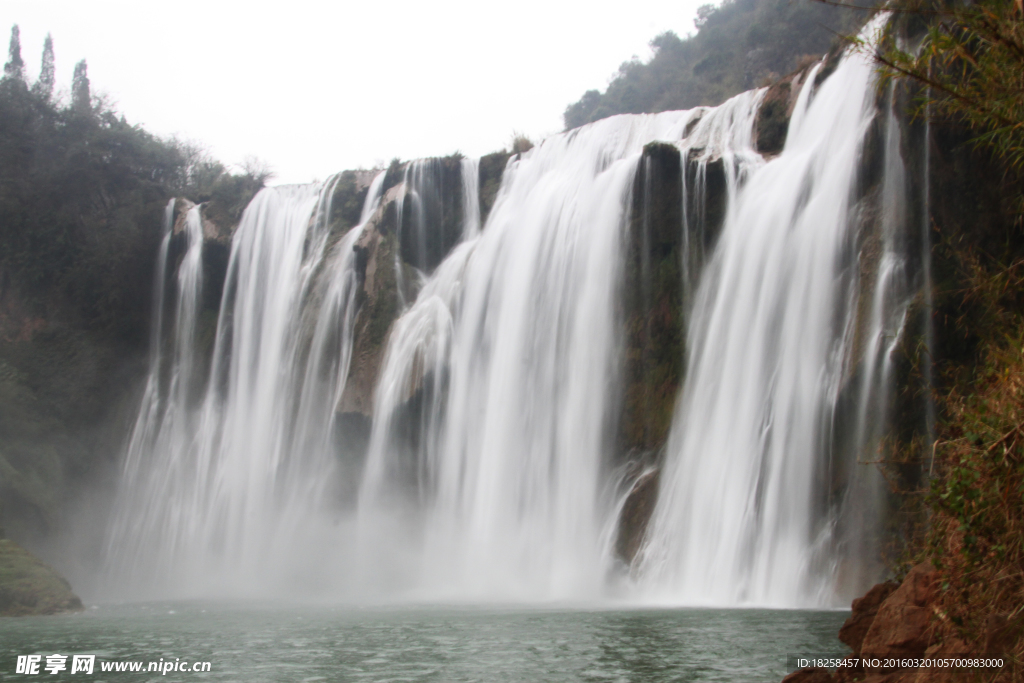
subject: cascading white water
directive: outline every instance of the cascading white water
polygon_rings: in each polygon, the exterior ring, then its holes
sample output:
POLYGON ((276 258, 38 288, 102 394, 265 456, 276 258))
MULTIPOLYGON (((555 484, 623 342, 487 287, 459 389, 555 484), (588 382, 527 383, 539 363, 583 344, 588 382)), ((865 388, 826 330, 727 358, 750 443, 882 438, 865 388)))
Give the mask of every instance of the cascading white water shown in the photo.
MULTIPOLYGON (((315 553, 322 538, 309 535, 331 504, 325 495, 332 483, 337 461, 332 440, 335 406, 344 388, 351 352, 351 327, 355 309, 354 241, 359 237, 362 224, 351 229, 330 249, 329 220, 336 178, 322 185, 270 188, 261 192, 246 209, 232 244, 208 379, 196 376, 196 314, 201 282, 202 227, 199 207, 192 208, 185 221, 188 248, 177 270, 177 305, 170 323, 174 331, 169 354, 162 350, 160 306, 147 391, 128 447, 121 492, 108 545, 108 555, 124 591, 158 586, 163 591, 256 591, 276 574, 298 571, 295 563, 274 556, 282 551, 315 553), (205 391, 197 400, 190 397, 196 382, 205 382, 205 391)), ((382 173, 368 191, 361 224, 379 200, 382 173)), ((162 281, 169 234, 161 248, 158 278, 162 281)))
POLYGON ((602 469, 608 454, 608 419, 617 386, 617 337, 614 310, 622 237, 636 166, 645 142, 678 139, 695 113, 674 112, 656 115, 613 118, 549 139, 510 164, 488 221, 479 237, 462 243, 439 268, 393 331, 378 389, 373 436, 361 493, 361 521, 368 536, 381 539, 381 524, 392 530, 400 502, 416 500, 415 524, 422 547, 404 580, 433 596, 503 598, 592 597, 600 593, 608 561, 600 538, 606 512, 602 495, 602 469), (391 425, 396 413, 419 387, 429 384, 428 405, 419 445, 399 444, 391 425))
POLYGON ((686 372, 666 453, 657 506, 632 574, 641 596, 672 603, 818 605, 832 602, 838 562, 837 518, 858 501, 828 501, 831 429, 841 390, 854 397, 853 453, 870 448, 888 401, 892 350, 901 331, 909 294, 900 238, 905 216, 900 131, 890 114, 886 127, 878 256, 871 288, 859 288, 856 182, 863 140, 874 115, 871 65, 852 55, 818 86, 816 66, 804 79, 782 154, 768 162, 754 151, 755 122, 765 91, 746 92, 713 109, 613 117, 548 139, 509 162, 485 226, 480 225, 479 159, 411 161, 381 211, 384 172, 369 187, 361 220, 341 237, 331 234, 332 201, 339 176, 322 185, 265 189, 251 202, 234 237, 208 372, 198 347, 203 238, 200 208, 189 211, 179 243, 172 236, 173 205, 159 256, 151 374, 129 447, 108 557, 123 573, 168 592, 265 593, 293 579, 317 587, 340 585, 354 596, 505 600, 590 599, 605 595, 624 573, 613 552, 620 506, 614 446, 621 389, 622 333, 616 311, 634 183, 645 143, 674 142, 683 158, 682 288, 688 331, 686 372), (342 458, 336 422, 353 359, 362 237, 384 237, 384 215, 395 216, 392 243, 400 316, 392 323, 373 398, 373 418, 365 464, 342 458), (703 210, 708 165, 721 161, 725 182, 725 222, 712 255, 705 253, 703 210), (174 306, 164 304, 168 272, 176 278, 174 306))
MULTIPOLYGON (((856 257, 853 202, 862 142, 874 116, 872 67, 864 57, 850 54, 816 90, 812 73, 801 90, 783 153, 752 173, 729 207, 718 247, 702 279, 688 335, 691 355, 670 438, 658 502, 640 558, 639 576, 645 593, 655 599, 694 604, 767 604, 785 606, 830 604, 834 597, 834 558, 831 551, 831 521, 821 499, 827 491, 830 425, 849 352, 849 326, 854 314, 856 280, 849 260, 856 257)), ((884 257, 879 276, 884 279, 898 264, 884 257)), ((877 329, 869 335, 876 347, 886 335, 877 329)), ((893 320, 879 309, 876 328, 893 320)), ((879 282, 879 297, 889 290, 879 282)))
POLYGON ((475 237, 479 234, 481 227, 479 196, 479 158, 467 158, 461 160, 462 200, 464 209, 463 226, 463 239, 467 240, 475 237))
POLYGON ((726 182, 726 206, 732 206, 738 190, 749 174, 764 163, 763 157, 754 150, 753 135, 757 114, 765 93, 765 89, 742 93, 714 109, 698 110, 699 119, 690 134, 677 144, 684 164, 692 163, 694 167, 693 187, 688 186, 685 166, 682 175, 682 269, 684 306, 689 308, 707 257, 704 247, 707 237, 705 207, 707 166, 711 161, 721 160, 726 182), (687 210, 692 198, 692 210, 687 210))
MULTIPOLYGON (((200 208, 194 205, 186 214, 182 231, 185 253, 176 271, 173 305, 169 306, 165 298, 167 270, 174 227, 175 200, 171 199, 165 211, 164 234, 159 251, 154 294, 154 311, 150 357, 150 370, 138 415, 130 437, 124 467, 124 485, 121 491, 122 505, 134 509, 145 506, 156 490, 169 499, 189 495, 177 487, 187 475, 183 470, 183 464, 174 459, 168 461, 165 468, 154 469, 147 466, 151 452, 188 439, 190 435, 186 417, 175 407, 188 401, 194 366, 196 315, 202 284, 201 262, 203 242, 200 208), (166 321, 167 308, 173 315, 166 321), (170 328, 165 339, 165 327, 170 328)), ((162 541, 173 547, 182 530, 177 518, 164 518, 154 526, 151 519, 130 514, 114 520, 113 535, 130 537, 142 532, 160 536, 162 541)), ((129 574, 147 570, 141 557, 135 556, 122 559, 119 569, 129 574)))

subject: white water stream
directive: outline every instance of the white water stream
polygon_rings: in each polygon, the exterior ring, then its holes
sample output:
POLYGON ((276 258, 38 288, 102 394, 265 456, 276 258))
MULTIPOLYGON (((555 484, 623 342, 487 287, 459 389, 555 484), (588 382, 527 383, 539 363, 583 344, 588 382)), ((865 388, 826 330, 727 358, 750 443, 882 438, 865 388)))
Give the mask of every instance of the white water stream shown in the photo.
MULTIPOLYGON (((799 95, 783 153, 755 171, 730 204, 718 247, 702 279, 688 333, 691 355, 669 442, 657 505, 637 574, 650 598, 689 604, 753 604, 787 606, 831 604, 835 599, 836 552, 831 534, 836 520, 828 507, 832 424, 857 320, 857 213, 853 204, 862 145, 875 114, 872 66, 857 55, 844 60, 832 76, 813 92, 813 72, 799 95)), ((890 234, 885 234, 872 314, 863 396, 867 402, 876 387, 885 385, 887 357, 895 342, 890 320, 902 326, 902 312, 883 311, 888 281, 899 269, 890 234)), ((882 211, 898 212, 895 194, 902 191, 902 166, 890 135, 887 175, 882 211)), ((900 217, 893 216, 882 223, 899 227, 900 217)))
POLYGON ((338 240, 329 234, 336 177, 322 185, 265 189, 249 205, 235 234, 207 373, 200 351, 203 233, 199 207, 188 213, 181 238, 172 236, 172 206, 159 261, 150 377, 130 442, 107 554, 121 587, 166 594, 275 594, 294 584, 362 599, 507 600, 595 599, 624 590, 647 601, 696 604, 825 605, 835 603, 837 575, 852 556, 840 540, 860 532, 844 520, 876 484, 858 479, 857 500, 831 500, 832 430, 840 393, 854 368, 860 368, 855 452, 873 447, 887 404, 892 349, 901 332, 907 299, 901 248, 903 175, 898 124, 888 120, 881 211, 884 215, 871 305, 859 307, 858 163, 875 112, 872 68, 859 57, 849 57, 817 88, 814 70, 804 79, 783 152, 768 162, 754 151, 755 121, 765 91, 746 92, 717 107, 606 119, 550 138, 510 160, 485 226, 480 223, 479 160, 460 160, 461 187, 447 187, 441 159, 410 162, 392 199, 400 242, 394 256, 401 314, 391 327, 373 398, 373 420, 365 462, 339 457, 337 414, 352 363, 360 273, 356 245, 382 199, 383 172, 369 189, 360 223, 338 240), (681 188, 683 203, 683 272, 688 328, 686 373, 665 455, 657 506, 628 586, 613 549, 621 495, 614 470, 622 343, 616 307, 635 180, 645 143, 675 142, 696 181, 681 188), (705 255, 702 210, 708 164, 720 160, 726 176, 726 219, 713 253, 705 255), (461 229, 453 229, 443 198, 456 191, 461 201, 461 229))

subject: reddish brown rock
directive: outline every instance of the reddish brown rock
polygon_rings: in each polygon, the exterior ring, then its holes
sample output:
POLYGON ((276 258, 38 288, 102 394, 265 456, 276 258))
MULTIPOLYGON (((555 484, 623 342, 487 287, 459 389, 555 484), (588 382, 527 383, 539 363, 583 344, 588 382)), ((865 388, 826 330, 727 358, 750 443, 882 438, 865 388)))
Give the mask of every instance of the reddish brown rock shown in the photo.
POLYGON ((800 669, 788 675, 783 679, 782 683, 834 683, 834 678, 828 669, 817 667, 810 667, 800 669))
POLYGON ((937 593, 937 573, 930 564, 922 564, 913 568, 899 587, 882 602, 863 639, 860 650, 865 655, 878 658, 921 656, 929 646, 932 633, 931 625, 933 614, 931 604, 937 593))
POLYGON ((852 613, 840 629, 839 634, 839 640, 849 646, 855 654, 860 652, 862 643, 881 605, 899 586, 894 581, 876 584, 863 597, 855 599, 852 604, 852 613))

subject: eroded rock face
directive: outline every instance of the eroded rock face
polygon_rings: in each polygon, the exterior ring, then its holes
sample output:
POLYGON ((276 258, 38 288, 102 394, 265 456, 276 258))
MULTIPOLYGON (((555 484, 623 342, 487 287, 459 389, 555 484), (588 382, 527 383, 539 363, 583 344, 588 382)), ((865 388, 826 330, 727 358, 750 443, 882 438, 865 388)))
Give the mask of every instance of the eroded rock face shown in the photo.
POLYGON ((46 615, 72 611, 81 611, 83 607, 81 600, 72 592, 69 584, 54 570, 9 539, 0 539, 0 616, 15 616, 46 615))
POLYGON ((200 213, 203 235, 205 241, 214 243, 225 246, 229 246, 237 225, 224 225, 211 217, 206 204, 204 204, 201 209, 200 213))

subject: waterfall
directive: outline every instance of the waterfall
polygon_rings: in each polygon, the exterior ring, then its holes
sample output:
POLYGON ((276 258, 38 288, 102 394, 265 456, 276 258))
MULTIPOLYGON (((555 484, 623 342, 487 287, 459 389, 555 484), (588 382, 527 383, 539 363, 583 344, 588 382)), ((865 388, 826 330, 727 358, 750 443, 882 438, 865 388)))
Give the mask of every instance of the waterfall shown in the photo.
POLYGON ((891 105, 879 116, 871 64, 856 53, 844 56, 827 79, 821 63, 796 80, 788 133, 782 153, 770 158, 756 152, 757 119, 768 90, 745 92, 716 107, 605 119, 549 138, 525 153, 510 154, 494 203, 481 225, 481 160, 458 157, 416 160, 377 175, 366 190, 361 217, 338 223, 335 197, 350 175, 311 185, 265 188, 249 204, 233 237, 218 311, 203 310, 204 217, 200 206, 175 220, 175 204, 168 205, 157 267, 149 377, 128 447, 107 553, 118 581, 163 594, 266 594, 288 584, 365 599, 496 600, 596 599, 613 594, 672 604, 819 606, 836 604, 844 588, 870 579, 884 502, 878 472, 865 463, 880 446, 891 410, 895 356, 916 286, 903 133, 891 105), (672 378, 664 380, 658 437, 622 448, 625 394, 638 373, 625 357, 657 332, 650 319, 624 324, 627 278, 648 319, 657 307, 651 288, 657 267, 673 294, 672 378), (630 484, 656 481, 656 504, 627 556, 617 544, 630 484), (671 170, 670 209, 652 229, 656 167, 671 170), (881 161, 871 179, 862 171, 867 150, 881 161), (349 417, 363 426, 360 445, 344 427, 349 417), (657 265, 650 257, 654 237, 662 241, 657 265))
MULTIPOLYGON (((163 340, 163 305, 157 305, 149 381, 127 449, 121 490, 108 543, 108 555, 123 590, 157 588, 166 591, 225 590, 240 592, 258 588, 276 574, 296 572, 295 564, 277 554, 284 549, 315 554, 320 541, 312 529, 331 506, 329 492, 340 475, 333 440, 335 409, 348 374, 356 287, 354 243, 379 200, 383 177, 381 173, 368 190, 361 222, 338 239, 331 234, 332 196, 338 176, 323 184, 263 189, 247 208, 232 241, 228 270, 206 377, 198 376, 205 362, 197 352, 197 310, 201 286, 203 235, 200 206, 192 207, 183 223, 187 249, 177 268, 177 302, 166 324, 173 333, 163 340)), ((161 297, 163 274, 173 269, 168 230, 159 253, 157 293, 161 297)))
MULTIPOLYGON (((693 604, 759 604, 789 606, 831 604, 835 599, 834 520, 828 502, 831 437, 838 397, 853 350, 851 342, 857 311, 857 174, 863 142, 875 115, 872 67, 864 57, 848 54, 829 78, 816 87, 813 72, 801 88, 782 153, 753 171, 731 201, 717 248, 701 279, 688 332, 689 360, 669 440, 657 505, 642 549, 638 574, 645 593, 654 599, 693 604)), ((901 227, 902 176, 897 125, 890 125, 882 206, 883 244, 872 310, 861 409, 866 420, 873 391, 884 384, 888 358, 902 325, 905 300, 890 308, 900 271, 894 228, 901 227)))
POLYGON ((608 559, 602 548, 602 468, 608 456, 608 419, 617 388, 614 302, 622 236, 637 163, 647 141, 679 139, 693 112, 674 112, 656 115, 614 117, 550 139, 510 162, 489 219, 478 237, 463 242, 440 266, 393 331, 377 394, 373 435, 360 497, 360 518, 367 537, 381 540, 404 523, 419 546, 402 581, 432 595, 502 599, 594 596, 600 592, 608 559), (417 443, 400 442, 409 429, 394 429, 394 420, 415 394, 422 392, 427 409, 415 416, 417 443))
POLYGON ((463 240, 471 239, 477 236, 480 230, 479 175, 479 158, 464 158, 461 162, 462 192, 462 204, 464 208, 463 229, 463 240))

